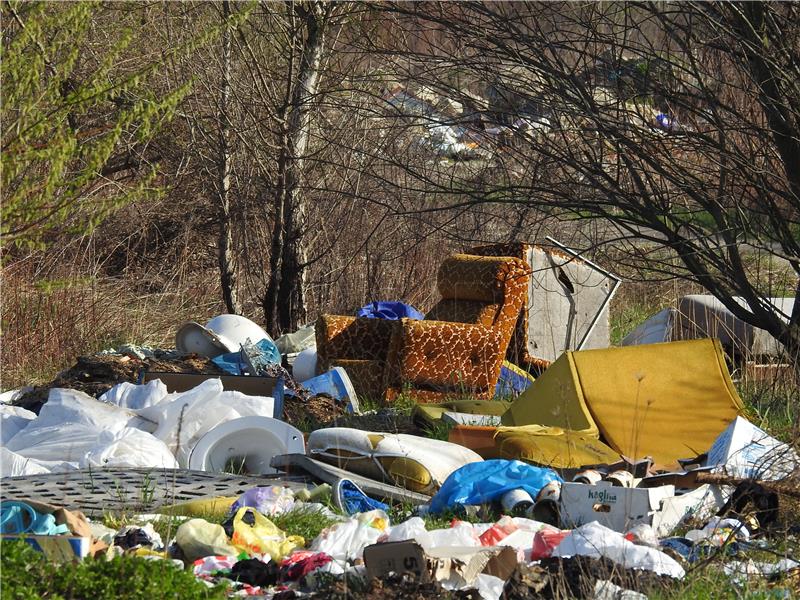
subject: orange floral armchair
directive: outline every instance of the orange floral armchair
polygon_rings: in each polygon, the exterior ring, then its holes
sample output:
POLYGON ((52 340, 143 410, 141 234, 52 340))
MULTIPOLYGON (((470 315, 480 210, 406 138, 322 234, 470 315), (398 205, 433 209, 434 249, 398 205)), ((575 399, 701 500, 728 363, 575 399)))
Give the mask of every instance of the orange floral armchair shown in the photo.
POLYGON ((418 402, 438 402, 461 396, 488 400, 492 395, 520 312, 526 300, 529 271, 523 259, 508 257, 491 257, 457 254, 445 260, 438 271, 437 284, 441 299, 426 315, 424 320, 402 319, 397 321, 329 315, 320 316, 316 324, 318 371, 323 372, 334 366, 345 367, 358 394, 392 403, 404 390, 418 402))

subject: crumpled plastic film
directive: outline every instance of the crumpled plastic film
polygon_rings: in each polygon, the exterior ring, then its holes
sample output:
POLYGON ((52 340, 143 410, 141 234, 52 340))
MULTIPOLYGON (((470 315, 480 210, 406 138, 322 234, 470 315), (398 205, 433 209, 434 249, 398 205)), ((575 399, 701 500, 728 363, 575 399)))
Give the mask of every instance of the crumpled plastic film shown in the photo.
POLYGON ((529 465, 520 461, 499 459, 472 463, 462 466, 451 474, 431 501, 430 508, 431 512, 436 513, 461 505, 479 505, 499 498, 508 491, 522 489, 535 498, 542 487, 549 483, 562 481, 556 472, 550 469, 529 465))
POLYGON ((233 519, 233 532, 231 538, 232 545, 238 549, 251 554, 268 554, 274 561, 278 562, 290 554, 296 548, 302 548, 305 544, 305 540, 300 536, 288 536, 271 521, 251 507, 242 507, 237 510, 233 519))

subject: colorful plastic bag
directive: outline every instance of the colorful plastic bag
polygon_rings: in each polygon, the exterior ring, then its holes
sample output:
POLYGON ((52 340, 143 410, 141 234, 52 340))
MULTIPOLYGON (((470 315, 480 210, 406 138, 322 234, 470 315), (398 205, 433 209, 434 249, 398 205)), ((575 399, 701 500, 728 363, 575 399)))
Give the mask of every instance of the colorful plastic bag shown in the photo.
POLYGON ((192 562, 198 559, 210 556, 228 556, 237 554, 237 550, 230 545, 228 538, 222 526, 218 524, 213 524, 203 519, 191 519, 179 525, 176 535, 176 542, 184 554, 187 560, 192 562))
POLYGON ((288 555, 296 548, 302 548, 305 544, 305 540, 300 536, 288 536, 272 522, 257 511, 250 507, 243 507, 238 509, 233 519, 233 529, 231 541, 234 547, 250 554, 268 554, 276 562, 280 561, 288 555))

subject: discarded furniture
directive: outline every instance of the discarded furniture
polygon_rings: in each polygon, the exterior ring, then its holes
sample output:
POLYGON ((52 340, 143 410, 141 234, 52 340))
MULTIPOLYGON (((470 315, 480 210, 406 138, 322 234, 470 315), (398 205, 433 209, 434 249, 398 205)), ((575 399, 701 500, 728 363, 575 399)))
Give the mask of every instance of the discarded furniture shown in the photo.
POLYGON ((316 331, 319 373, 337 365, 346 369, 358 394, 392 402, 405 390, 417 401, 434 402, 457 396, 485 399, 492 397, 519 313, 523 305, 528 284, 528 270, 523 261, 512 257, 491 257, 457 254, 445 260, 438 271, 437 284, 441 299, 426 315, 424 320, 401 319, 397 321, 324 315, 317 320, 316 331))
POLYGON ((742 410, 743 406, 730 378, 720 342, 715 339, 696 340, 572 352, 566 352, 516 400, 502 418, 504 425, 523 425, 532 424, 564 428, 590 435, 598 431, 601 439, 618 453, 630 459, 651 456, 658 467, 674 467, 678 459, 696 455, 708 449, 717 437, 742 410))
POLYGON ((525 462, 557 469, 571 469, 593 465, 601 465, 614 463, 620 461, 620 455, 594 436, 553 427, 529 426, 498 428, 494 440, 496 457, 521 460, 525 462))
MULTIPOLYGON (((751 325, 739 319, 715 297, 708 295, 688 295, 678 299, 677 308, 667 308, 657 313, 635 328, 620 344, 624 346, 711 337, 719 339, 727 354, 732 357, 759 362, 766 358, 776 358, 781 356, 784 350, 782 344, 766 331, 751 325)), ((787 322, 794 306, 794 297, 779 297, 765 299, 784 315, 787 322)), ((735 302, 747 308, 747 302, 742 297, 734 297, 735 302)))
POLYGON ((415 492, 432 494, 440 487, 452 472, 469 463, 482 461, 481 457, 467 448, 444 441, 403 434, 372 432, 349 428, 335 427, 313 431, 309 436, 307 450, 309 456, 371 479, 389 482, 415 492))
POLYGON ((289 472, 295 473, 299 470, 306 472, 317 479, 333 485, 343 478, 349 479, 355 483, 365 492, 374 497, 415 505, 427 504, 430 500, 430 495, 422 494, 355 474, 351 472, 312 458, 304 454, 289 454, 274 457, 270 463, 274 467, 289 472))
POLYGON ((498 256, 513 256, 524 260, 531 271, 524 310, 520 314, 508 354, 508 359, 519 366, 538 373, 566 351, 609 347, 609 304, 620 283, 620 279, 552 239, 546 238, 552 245, 547 247, 522 243, 502 244, 477 247, 468 251, 472 254, 498 256))

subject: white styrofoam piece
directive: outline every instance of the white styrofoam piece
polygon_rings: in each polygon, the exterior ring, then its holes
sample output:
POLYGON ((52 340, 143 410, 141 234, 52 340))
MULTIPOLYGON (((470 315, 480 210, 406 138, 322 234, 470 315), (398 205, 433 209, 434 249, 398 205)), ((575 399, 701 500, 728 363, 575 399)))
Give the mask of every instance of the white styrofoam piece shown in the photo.
POLYGON ((721 472, 734 477, 767 480, 777 480, 785 478, 800 467, 800 456, 788 445, 775 439, 764 431, 742 417, 737 417, 717 438, 708 452, 706 466, 713 467, 714 472, 721 472))

